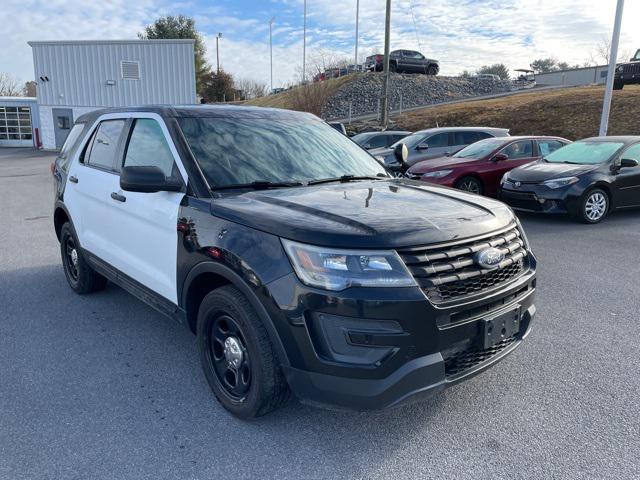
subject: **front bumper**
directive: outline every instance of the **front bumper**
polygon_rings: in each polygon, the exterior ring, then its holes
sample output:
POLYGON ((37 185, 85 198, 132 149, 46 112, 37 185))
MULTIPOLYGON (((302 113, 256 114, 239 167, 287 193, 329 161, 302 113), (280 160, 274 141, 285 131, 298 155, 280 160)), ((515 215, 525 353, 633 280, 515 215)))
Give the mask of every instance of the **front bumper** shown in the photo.
POLYGON ((578 208, 583 188, 576 184, 568 187, 553 190, 539 184, 523 184, 517 190, 512 188, 507 184, 500 187, 498 191, 498 199, 507 204, 515 210, 544 213, 561 214, 572 213, 578 208))
POLYGON ((529 269, 508 285, 445 304, 433 305, 419 288, 377 289, 351 289, 337 293, 321 292, 301 285, 293 275, 286 276, 269 285, 273 300, 271 316, 280 315, 278 328, 292 365, 283 368, 292 392, 303 402, 324 407, 355 410, 369 410, 389 407, 439 391, 482 372, 515 350, 529 333, 536 310, 534 305, 535 287, 535 258, 529 252, 529 269), (519 330, 503 345, 482 349, 482 327, 484 318, 519 307, 520 317, 519 330))

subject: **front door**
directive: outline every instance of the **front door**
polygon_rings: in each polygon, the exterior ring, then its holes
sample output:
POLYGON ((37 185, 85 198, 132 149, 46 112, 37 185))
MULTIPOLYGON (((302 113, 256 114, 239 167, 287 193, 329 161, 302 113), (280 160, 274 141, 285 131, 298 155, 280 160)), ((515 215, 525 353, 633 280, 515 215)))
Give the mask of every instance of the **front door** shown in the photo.
POLYGON ((498 161, 492 169, 484 176, 485 182, 485 193, 492 195, 496 194, 500 181, 505 173, 515 168, 532 162, 538 159, 537 153, 531 140, 520 140, 512 143, 502 149, 499 153, 506 155, 507 159, 498 161))
MULTIPOLYGON (((108 197, 108 217, 115 220, 109 235, 111 244, 114 245, 114 258, 112 265, 131 278, 176 304, 178 303, 177 294, 177 254, 178 242, 177 226, 179 207, 185 193, 175 192, 158 192, 148 193, 124 191, 117 185, 108 197)), ((164 122, 159 116, 151 114, 140 114, 139 118, 134 118, 118 167, 137 166, 152 166, 160 168, 168 178, 182 178, 186 184, 187 176, 164 122)))
MULTIPOLYGON (((640 166, 636 167, 630 167, 620 168, 616 175, 616 186, 618 189, 618 197, 617 206, 622 207, 631 207, 640 206, 640 166)), ((634 144, 622 153, 620 159, 632 159, 640 162, 640 144, 634 144)))
POLYGON ((56 150, 57 149, 61 149, 73 125, 73 113, 71 109, 63 108, 53 108, 52 110, 56 150))

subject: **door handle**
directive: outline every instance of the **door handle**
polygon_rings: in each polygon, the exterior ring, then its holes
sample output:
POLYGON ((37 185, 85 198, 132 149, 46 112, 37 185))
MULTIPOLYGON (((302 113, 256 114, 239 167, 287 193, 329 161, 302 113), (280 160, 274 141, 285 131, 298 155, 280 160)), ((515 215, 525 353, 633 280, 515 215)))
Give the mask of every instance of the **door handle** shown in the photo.
POLYGON ((78 178, 72 175, 72 176, 69 177, 69 181, 76 184, 78 183, 78 178))
POLYGON ((122 195, 115 192, 112 192, 110 195, 112 199, 113 199, 120 202, 126 202, 126 197, 122 195))

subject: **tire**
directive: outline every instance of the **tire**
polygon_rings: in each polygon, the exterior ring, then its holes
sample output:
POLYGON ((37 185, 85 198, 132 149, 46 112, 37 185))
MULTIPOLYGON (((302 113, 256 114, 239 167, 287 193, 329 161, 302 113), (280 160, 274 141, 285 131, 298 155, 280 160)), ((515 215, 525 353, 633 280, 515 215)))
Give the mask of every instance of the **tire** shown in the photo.
POLYGON ((433 76, 437 75, 439 70, 436 66, 432 65, 428 67, 426 73, 428 75, 433 75, 433 76))
POLYGON ((257 313, 248 300, 236 287, 228 285, 214 290, 205 296, 199 308, 197 323, 197 340, 200 357, 205 376, 215 396, 222 406, 236 416, 243 419, 250 419, 264 415, 284 405, 290 399, 290 392, 267 332, 257 313))
POLYGON ((396 63, 391 63, 390 62, 389 67, 390 72, 395 73, 398 71, 398 68, 396 63))
POLYGON ((61 227, 60 239, 61 255, 64 272, 70 287, 78 294, 85 294, 95 292, 104 289, 107 283, 107 279, 93 270, 86 260, 79 247, 79 243, 71 224, 68 222, 61 227))
POLYGON ((622 81, 616 80, 614 82, 613 89, 616 90, 622 90, 624 86, 624 84, 622 81))
POLYGON ((580 203, 579 209, 575 215, 576 219, 583 223, 590 224, 596 224, 603 220, 607 215, 610 209, 610 200, 608 194, 603 190, 599 188, 594 188, 586 193, 580 203))
POLYGON ((469 176, 465 176, 456 182, 455 187, 458 189, 477 194, 482 196, 484 189, 484 187, 481 181, 475 177, 469 176))

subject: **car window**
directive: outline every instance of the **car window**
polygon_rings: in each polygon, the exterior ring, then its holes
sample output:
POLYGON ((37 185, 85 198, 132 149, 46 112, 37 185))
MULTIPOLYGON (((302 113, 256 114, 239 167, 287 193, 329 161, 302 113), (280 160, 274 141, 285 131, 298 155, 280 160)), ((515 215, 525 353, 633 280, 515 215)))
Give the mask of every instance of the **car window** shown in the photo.
POLYGON ((571 143, 562 148, 555 151, 545 158, 546 162, 555 163, 584 164, 600 164, 611 160, 624 147, 624 143, 620 142, 589 140, 584 140, 571 143))
POLYGON ((365 144, 369 146, 369 148, 380 148, 385 147, 387 146, 386 137, 387 136, 381 135, 375 135, 377 136, 372 136, 365 144))
POLYGON ((435 148, 446 147, 449 145, 448 141, 449 133, 440 133, 429 137, 422 143, 427 145, 431 148, 435 148))
POLYGON ((481 132, 476 132, 477 135, 480 140, 490 138, 494 138, 494 136, 486 132, 479 131, 481 132))
POLYGON ((406 136, 402 135, 391 135, 389 136, 388 137, 388 145, 390 146, 401 140, 406 136))
POLYGON ((540 155, 544 157, 545 156, 564 146, 565 144, 559 141, 555 140, 538 140, 538 146, 540 151, 540 155))
POLYGON ((517 141, 509 145, 503 149, 500 153, 505 154, 509 160, 515 160, 519 159, 532 157, 533 154, 532 143, 530 140, 522 141, 517 141))
POLYGON ((160 168, 167 177, 171 177, 174 172, 175 160, 160 125, 155 119, 136 119, 129 139, 123 166, 155 166, 160 168))
POLYGON ((459 145, 469 145, 479 140, 477 132, 468 131, 470 132, 465 131, 461 132, 454 132, 454 145, 458 146, 459 145))
POLYGON ((92 143, 90 152, 87 158, 87 164, 95 167, 112 170, 114 165, 119 140, 125 124, 125 120, 107 120, 100 123, 92 143))
POLYGON ((73 147, 85 126, 85 123, 79 123, 74 125, 66 139, 60 151, 59 156, 64 157, 69 151, 73 147))
POLYGON ((633 145, 626 150, 622 155, 620 158, 638 160, 636 161, 640 162, 640 143, 633 145))

